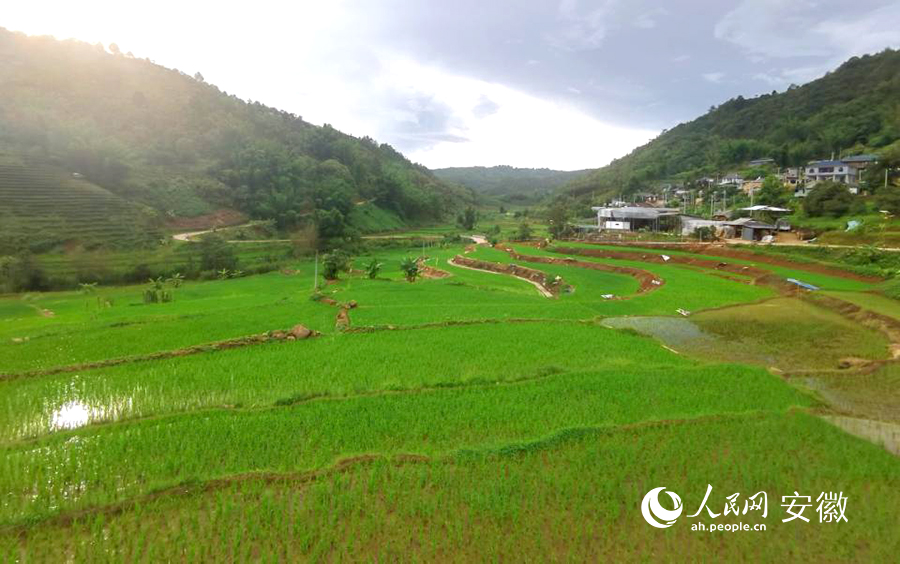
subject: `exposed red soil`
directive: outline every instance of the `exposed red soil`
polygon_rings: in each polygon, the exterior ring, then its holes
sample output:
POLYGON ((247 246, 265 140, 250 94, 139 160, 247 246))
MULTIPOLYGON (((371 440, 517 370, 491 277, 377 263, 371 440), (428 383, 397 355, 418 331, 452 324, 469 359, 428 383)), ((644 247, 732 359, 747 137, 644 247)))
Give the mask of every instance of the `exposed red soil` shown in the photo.
POLYGON ((662 256, 666 253, 623 251, 596 248, 598 249, 557 247, 547 249, 554 253, 579 255, 600 258, 646 262, 661 264, 681 264, 752 277, 752 284, 769 286, 786 296, 796 296, 802 293, 801 288, 787 282, 770 271, 748 265, 735 264, 683 255, 666 255, 668 260, 662 256))
POLYGON ((452 274, 444 270, 429 266, 425 265, 420 268, 419 272, 422 277, 428 279, 439 279, 446 278, 452 276, 452 274))
POLYGON ((335 326, 336 330, 344 331, 350 328, 350 319, 347 307, 341 307, 336 317, 335 326))
MULTIPOLYGON (((684 251, 712 256, 745 260, 766 264, 860 281, 874 283, 884 280, 878 277, 861 275, 841 269, 813 263, 796 262, 788 259, 767 255, 763 255, 737 249, 719 244, 698 244, 688 245, 653 245, 654 249, 678 251, 684 251)), ((603 243, 607 245, 615 245, 618 243, 603 243)))
POLYGON ((639 283, 638 293, 645 293, 658 289, 666 282, 647 270, 629 267, 609 265, 591 262, 579 261, 571 258, 563 259, 541 256, 523 255, 506 246, 498 246, 498 248, 505 251, 514 259, 529 262, 547 264, 556 264, 628 275, 636 279, 639 283))
POLYGON ((194 217, 182 217, 170 218, 166 223, 168 227, 174 230, 188 231, 209 229, 227 227, 242 224, 248 222, 248 217, 241 212, 231 209, 221 209, 212 213, 194 217))

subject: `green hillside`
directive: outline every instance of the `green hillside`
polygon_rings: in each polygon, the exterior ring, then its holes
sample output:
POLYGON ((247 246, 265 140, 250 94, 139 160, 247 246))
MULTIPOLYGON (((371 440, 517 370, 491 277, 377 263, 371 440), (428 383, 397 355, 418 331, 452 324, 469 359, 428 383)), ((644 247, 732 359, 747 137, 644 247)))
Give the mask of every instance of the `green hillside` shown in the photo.
POLYGON ((481 194, 511 203, 532 201, 540 199, 553 193, 556 189, 585 175, 587 171, 561 171, 546 169, 517 168, 509 166, 477 167, 454 167, 434 170, 434 175, 445 181, 459 184, 481 194))
POLYGON ((58 236, 61 232, 68 234, 68 240, 77 240, 89 246, 101 245, 126 248, 151 245, 163 237, 156 216, 151 210, 128 201, 102 188, 49 167, 29 166, 20 161, 0 155, 0 224, 5 235, 0 238, 0 253, 12 253, 25 247, 37 250, 47 250, 62 242, 58 236))
MULTIPOLYGON (((568 190, 577 196, 594 192, 600 197, 649 189, 666 180, 688 184, 704 176, 731 171, 754 159, 772 157, 779 166, 794 166, 833 155, 874 152, 882 156, 882 167, 900 160, 900 52, 891 49, 879 54, 853 58, 825 76, 802 86, 791 86, 786 92, 766 94, 752 99, 740 97, 730 100, 691 122, 680 124, 624 157, 569 184, 568 190)), ((883 174, 883 169, 876 166, 873 175, 883 174)))
MULTIPOLYGON (((0 215, 37 225, 47 217, 66 218, 44 234, 57 243, 118 245, 126 241, 138 243, 156 236, 122 236, 141 225, 162 225, 177 218, 196 217, 222 209, 236 209, 254 218, 274 220, 284 232, 316 224, 321 240, 342 240, 358 232, 352 221, 357 203, 367 202, 381 211, 369 213, 360 227, 372 227, 374 217, 388 218, 390 223, 413 224, 438 220, 471 198, 469 191, 443 183, 423 167, 412 163, 388 145, 347 135, 327 126, 317 128, 293 114, 237 98, 204 81, 199 72, 194 77, 120 52, 117 48, 14 33, 0 28, 0 153, 17 164, 16 174, 33 177, 33 181, 7 181, 10 198, 0 198, 0 215), (79 192, 93 191, 96 195, 91 206, 98 224, 88 231, 74 219, 89 215, 62 204, 66 201, 44 195, 69 191, 74 172, 81 176, 79 192), (32 191, 29 185, 38 187, 26 206, 23 193, 32 191), (133 221, 135 212, 148 221, 133 221)), ((8 247, 18 232, 5 220, 0 228, 0 236, 8 247)))

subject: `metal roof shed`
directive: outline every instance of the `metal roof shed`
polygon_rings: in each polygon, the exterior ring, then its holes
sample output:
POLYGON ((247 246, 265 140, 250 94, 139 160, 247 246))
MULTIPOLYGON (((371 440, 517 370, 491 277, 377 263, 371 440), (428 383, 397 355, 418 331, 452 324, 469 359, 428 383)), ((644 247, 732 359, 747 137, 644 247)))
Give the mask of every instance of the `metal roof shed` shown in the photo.
POLYGON ((734 227, 736 231, 739 231, 739 237, 745 240, 752 241, 761 239, 767 231, 771 232, 776 230, 776 226, 758 221, 751 218, 741 218, 735 221, 723 223, 725 225, 734 227))

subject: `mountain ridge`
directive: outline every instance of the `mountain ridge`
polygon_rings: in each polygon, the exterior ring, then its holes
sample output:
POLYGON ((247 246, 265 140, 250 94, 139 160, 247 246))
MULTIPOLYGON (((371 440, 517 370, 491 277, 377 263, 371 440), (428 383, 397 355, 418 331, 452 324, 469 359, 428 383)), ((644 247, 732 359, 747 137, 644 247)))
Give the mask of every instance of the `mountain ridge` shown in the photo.
POLYGON ((497 165, 489 167, 482 166, 441 168, 431 170, 438 178, 464 186, 479 194, 510 203, 536 201, 553 194, 561 186, 585 174, 586 170, 562 171, 546 168, 525 168, 506 165, 497 165))
POLYGON ((801 86, 793 85, 783 92, 774 92, 751 98, 738 96, 712 108, 704 115, 664 131, 653 140, 605 166, 594 170, 563 188, 563 193, 579 197, 594 193, 600 199, 652 189, 660 183, 671 182, 689 185, 703 176, 727 172, 757 158, 772 158, 778 166, 797 166, 829 155, 876 152, 894 161, 900 154, 900 51, 887 49, 877 54, 853 57, 826 75, 801 86))
MULTIPOLYGON (((192 77, 184 73, 98 45, 72 40, 60 41, 48 36, 30 36, 0 28, 0 147, 0 153, 27 169, 69 172, 128 201, 148 217, 148 227, 164 228, 167 218, 194 217, 231 207, 253 218, 272 220, 285 231, 315 224, 320 241, 340 242, 361 232, 353 223, 360 203, 379 208, 392 224, 435 222, 473 199, 470 191, 442 182, 423 166, 413 163, 391 146, 367 137, 356 138, 326 125, 319 127, 302 120, 301 116, 235 97, 204 81, 199 72, 192 77)), ((110 241, 81 237, 60 223, 53 237, 45 237, 43 246, 64 245, 107 246, 110 241)), ((33 208, 36 217, 66 217, 67 209, 53 207, 49 196, 46 209, 33 208)), ((0 228, 0 247, 14 247, 10 236, 23 234, 0 228)), ((0 217, 9 217, 14 210, 0 201, 0 217)))

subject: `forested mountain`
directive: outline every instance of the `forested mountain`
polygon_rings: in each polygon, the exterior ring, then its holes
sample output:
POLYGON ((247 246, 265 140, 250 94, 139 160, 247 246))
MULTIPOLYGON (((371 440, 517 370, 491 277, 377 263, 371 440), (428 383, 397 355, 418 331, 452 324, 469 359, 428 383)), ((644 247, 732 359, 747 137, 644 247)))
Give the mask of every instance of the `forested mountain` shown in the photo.
POLYGON ((437 169, 433 172, 438 178, 465 186, 480 194, 494 197, 503 201, 513 202, 520 201, 534 201, 552 193, 559 187, 584 175, 588 171, 561 171, 546 169, 515 168, 510 166, 496 166, 492 167, 460 167, 437 169))
POLYGON ((315 127, 295 115, 235 97, 204 81, 200 73, 192 76, 120 52, 118 48, 16 33, 0 29, 0 185, 6 172, 11 195, 30 190, 21 179, 40 178, 38 195, 17 208, 9 198, 0 199, 0 241, 9 246, 28 238, 28 213, 55 225, 55 232, 41 231, 42 247, 65 242, 90 245, 113 244, 100 233, 92 238, 68 230, 68 206, 55 206, 56 195, 92 194, 107 202, 116 201, 118 215, 135 228, 149 234, 170 219, 202 215, 223 208, 237 209, 254 218, 274 219, 285 231, 315 224, 321 239, 339 239, 354 235, 355 217, 367 210, 398 223, 436 220, 472 198, 471 192, 439 181, 428 169, 412 163, 388 145, 346 135, 330 127, 315 127))
POLYGON ((575 195, 594 193, 597 199, 649 189, 664 181, 687 183, 704 176, 734 170, 754 158, 773 158, 779 166, 795 166, 812 160, 855 153, 874 152, 883 156, 883 163, 900 159, 900 51, 887 50, 879 54, 852 58, 826 76, 801 86, 792 86, 782 93, 774 92, 750 99, 738 97, 710 110, 704 116, 666 131, 647 144, 570 184, 566 190, 575 195))

